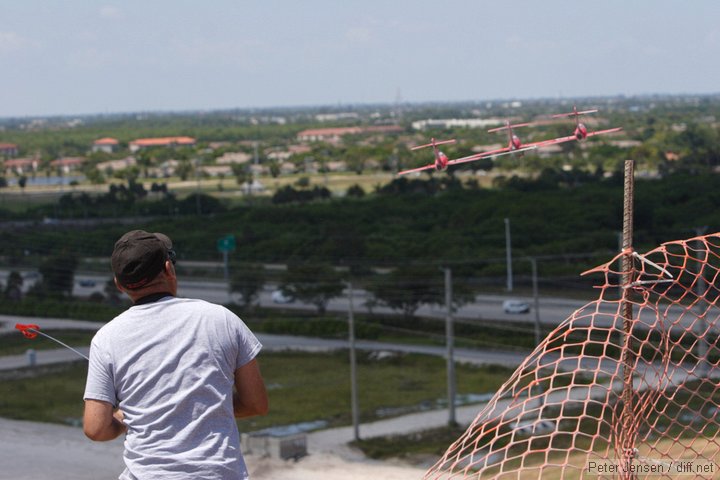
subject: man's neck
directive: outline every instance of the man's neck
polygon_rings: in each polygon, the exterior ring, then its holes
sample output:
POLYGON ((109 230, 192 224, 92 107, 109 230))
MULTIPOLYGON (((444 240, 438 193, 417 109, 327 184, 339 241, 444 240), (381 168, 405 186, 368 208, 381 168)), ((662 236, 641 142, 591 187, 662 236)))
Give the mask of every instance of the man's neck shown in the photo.
POLYGON ((174 296, 169 292, 155 292, 157 293, 152 293, 141 297, 136 300, 134 300, 133 304, 134 306, 146 304, 153 303, 161 299, 170 296, 174 296))

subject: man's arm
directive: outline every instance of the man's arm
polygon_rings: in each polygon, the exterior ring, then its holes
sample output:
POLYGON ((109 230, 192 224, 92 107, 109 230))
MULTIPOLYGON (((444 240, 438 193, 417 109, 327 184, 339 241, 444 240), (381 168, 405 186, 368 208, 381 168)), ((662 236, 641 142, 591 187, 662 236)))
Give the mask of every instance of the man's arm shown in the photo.
POLYGON ((103 401, 87 399, 85 403, 83 422, 83 430, 86 436, 94 441, 106 441, 114 439, 126 432, 127 428, 122 421, 122 412, 119 410, 113 413, 113 406, 109 403, 103 401))
POLYGON ((234 382, 235 390, 233 394, 233 404, 234 414, 236 418, 240 418, 258 415, 265 415, 268 411, 268 400, 265 385, 258 366, 257 361, 254 359, 234 371, 234 382))

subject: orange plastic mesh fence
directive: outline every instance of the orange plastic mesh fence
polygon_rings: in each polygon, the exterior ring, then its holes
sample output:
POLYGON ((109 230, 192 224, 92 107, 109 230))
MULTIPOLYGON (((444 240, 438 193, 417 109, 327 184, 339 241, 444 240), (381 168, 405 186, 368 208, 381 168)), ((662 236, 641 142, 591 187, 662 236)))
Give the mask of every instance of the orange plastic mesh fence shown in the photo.
POLYGON ((719 407, 720 403, 719 370, 718 270, 720 266, 720 233, 686 240, 666 243, 644 255, 625 250, 609 263, 585 273, 605 273, 598 300, 583 306, 553 330, 517 369, 461 436, 426 474, 427 479, 493 478, 509 479, 644 478, 648 474, 655 478, 720 478, 719 407), (630 277, 620 272, 622 258, 632 258, 630 277), (628 313, 632 325, 626 335, 623 324, 628 313))

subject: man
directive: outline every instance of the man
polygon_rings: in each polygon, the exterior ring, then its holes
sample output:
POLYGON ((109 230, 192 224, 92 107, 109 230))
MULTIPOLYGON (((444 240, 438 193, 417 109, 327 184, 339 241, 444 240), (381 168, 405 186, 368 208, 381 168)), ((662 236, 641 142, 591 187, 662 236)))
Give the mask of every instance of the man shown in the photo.
POLYGON ((223 307, 199 300, 176 298, 177 280, 174 266, 175 254, 170 239, 163 234, 135 230, 125 234, 116 242, 111 261, 117 287, 131 298, 134 305, 100 329, 93 339, 85 394, 84 433, 94 441, 111 440, 126 432, 124 458, 126 467, 119 480, 170 479, 245 479, 249 476, 240 451, 239 435, 234 418, 267 414, 268 406, 265 386, 255 358, 262 346, 241 319, 223 307))

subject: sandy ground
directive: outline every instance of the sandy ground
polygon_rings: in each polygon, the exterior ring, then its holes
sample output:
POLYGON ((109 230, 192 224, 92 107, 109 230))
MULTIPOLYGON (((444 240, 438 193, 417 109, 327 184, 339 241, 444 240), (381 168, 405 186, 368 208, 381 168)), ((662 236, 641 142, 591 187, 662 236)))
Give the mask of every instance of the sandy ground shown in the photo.
MULTIPOLYGON (((55 480, 62 479, 85 480, 115 480, 123 469, 121 440, 96 444, 85 438, 80 428, 59 425, 0 419, 0 480, 55 480)), ((252 480, 406 480, 423 478, 424 469, 398 464, 369 461, 357 452, 341 445, 333 452, 315 452, 297 461, 286 461, 249 455, 246 459, 252 480)))

